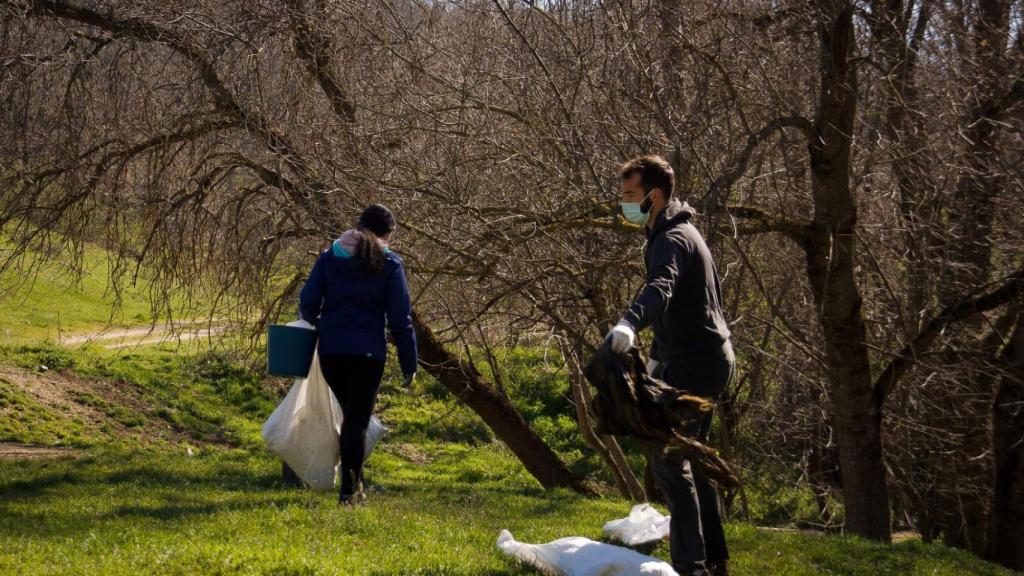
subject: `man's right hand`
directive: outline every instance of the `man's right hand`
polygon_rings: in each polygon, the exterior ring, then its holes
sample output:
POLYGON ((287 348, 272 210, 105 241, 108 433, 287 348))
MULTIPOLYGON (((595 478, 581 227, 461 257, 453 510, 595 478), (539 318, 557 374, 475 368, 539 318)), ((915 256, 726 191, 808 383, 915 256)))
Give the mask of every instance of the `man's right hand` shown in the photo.
POLYGON ((632 328, 627 324, 620 322, 607 334, 606 339, 612 351, 619 354, 625 353, 634 347, 635 339, 635 334, 632 328))

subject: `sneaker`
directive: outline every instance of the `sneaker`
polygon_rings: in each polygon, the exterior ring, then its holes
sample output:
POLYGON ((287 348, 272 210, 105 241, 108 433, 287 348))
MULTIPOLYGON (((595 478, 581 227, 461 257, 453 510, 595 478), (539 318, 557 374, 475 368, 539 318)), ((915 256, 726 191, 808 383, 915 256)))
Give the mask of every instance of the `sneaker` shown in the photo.
POLYGON ((707 570, 709 576, 728 576, 728 562, 720 562, 722 563, 712 564, 708 565, 707 570))
POLYGON ((356 484, 356 490, 354 493, 350 494, 341 493, 339 497, 339 505, 360 506, 365 505, 367 501, 367 497, 362 482, 356 484))
POLYGON ((361 492, 348 495, 342 494, 339 498, 339 505, 344 506, 363 506, 367 503, 367 498, 365 494, 361 492))

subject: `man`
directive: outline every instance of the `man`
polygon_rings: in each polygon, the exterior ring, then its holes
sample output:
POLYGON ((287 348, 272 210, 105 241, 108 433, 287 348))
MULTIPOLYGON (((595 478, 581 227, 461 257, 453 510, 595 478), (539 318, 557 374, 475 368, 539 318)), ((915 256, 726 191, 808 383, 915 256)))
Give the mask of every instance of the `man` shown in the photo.
MULTIPOLYGON (((731 379, 735 364, 729 331, 722 309, 720 284, 715 265, 705 241, 692 222, 695 211, 684 202, 673 199, 674 173, 669 164, 659 156, 644 156, 629 161, 621 169, 622 212, 627 220, 645 226, 647 241, 644 255, 647 272, 645 284, 636 299, 606 339, 614 352, 625 353, 634 346, 636 332, 651 326, 654 335, 648 368, 653 376, 695 395, 717 399, 731 379)), ((724 536, 718 494, 699 466, 686 461, 667 461, 660 446, 654 446, 651 455, 652 471, 672 513, 670 544, 673 567, 682 575, 726 575, 728 554, 724 536)), ((710 413, 686 432, 695 439, 705 443, 710 435, 711 417, 710 413)))

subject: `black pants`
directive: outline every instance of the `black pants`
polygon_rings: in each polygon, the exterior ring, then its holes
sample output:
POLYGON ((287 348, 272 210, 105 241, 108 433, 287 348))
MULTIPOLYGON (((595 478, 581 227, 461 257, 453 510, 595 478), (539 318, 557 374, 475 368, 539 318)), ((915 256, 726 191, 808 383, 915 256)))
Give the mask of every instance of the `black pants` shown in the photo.
MULTIPOLYGON (((652 446, 651 466, 653 474, 667 502, 671 513, 670 530, 670 545, 673 568, 681 574, 690 574, 706 565, 723 563, 729 558, 722 522, 721 500, 714 486, 710 482, 699 465, 684 460, 681 469, 679 461, 664 458, 660 446, 652 446)), ((721 350, 669 363, 656 376, 672 386, 698 396, 718 399, 732 378, 735 367, 735 359, 731 345, 727 342, 721 350)), ((709 439, 713 414, 710 413, 687 429, 687 434, 705 444, 709 439)))
POLYGON ((327 354, 319 357, 322 372, 328 384, 341 406, 343 417, 340 439, 341 463, 341 487, 340 492, 343 497, 353 494, 362 481, 362 470, 365 457, 365 447, 367 430, 383 375, 385 365, 383 361, 363 356, 340 354, 327 354))

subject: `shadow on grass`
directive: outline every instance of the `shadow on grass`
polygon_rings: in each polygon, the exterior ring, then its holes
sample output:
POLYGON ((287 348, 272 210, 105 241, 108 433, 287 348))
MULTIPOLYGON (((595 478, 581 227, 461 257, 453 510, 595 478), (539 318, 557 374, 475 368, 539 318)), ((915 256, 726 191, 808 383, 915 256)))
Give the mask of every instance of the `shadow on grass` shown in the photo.
MULTIPOLYGON (((183 470, 151 463, 141 464, 135 455, 119 460, 83 459, 18 471, 16 475, 29 477, 0 482, 0 491, 4 503, 21 502, 47 498, 61 497, 66 489, 73 490, 87 486, 154 488, 173 488, 199 492, 207 489, 258 494, 284 490, 293 493, 302 492, 282 486, 280 472, 255 470, 252 465, 236 462, 205 463, 200 469, 183 470)), ((385 476, 378 485, 386 496, 417 497, 422 500, 444 504, 471 503, 475 500, 514 496, 529 498, 538 498, 536 512, 540 514, 556 511, 567 502, 577 500, 580 496, 566 492, 547 492, 538 487, 515 489, 489 483, 453 482, 426 483, 408 479, 390 479, 385 476)))
POLYGON ((161 458, 162 454, 108 453, 103 455, 41 463, 20 462, 6 464, 17 468, 13 474, 0 474, 0 476, 16 476, 11 481, 0 481, 0 489, 5 503, 36 498, 58 496, 55 492, 64 487, 70 488, 87 485, 100 485, 105 486, 130 485, 142 487, 168 487, 202 489, 211 488, 229 491, 262 492, 281 487, 279 474, 255 470, 252 464, 227 458, 213 462, 198 461, 194 466, 191 462, 178 460, 178 464, 192 465, 188 470, 173 466, 174 456, 156 464, 150 462, 161 458))
MULTIPOLYGON (((224 512, 323 503, 308 492, 282 487, 279 470, 272 459, 239 452, 205 454, 190 458, 171 453, 104 451, 66 460, 41 462, 0 463, 0 532, 10 535, 72 535, 88 529, 96 523, 132 518, 170 524, 191 518, 209 516, 224 512), (89 507, 97 497, 104 501, 100 511, 89 507)), ((397 473, 391 477, 381 474, 383 491, 379 497, 384 500, 394 497, 418 501, 423 510, 443 514, 455 507, 494 509, 489 503, 515 501, 515 511, 531 517, 540 517, 556 512, 581 497, 567 492, 544 493, 540 488, 511 489, 491 481, 465 482, 457 474, 448 482, 426 482, 397 473)))
MULTIPOLYGON (((433 567, 429 566, 407 571, 403 571, 402 574, 408 576, 511 576, 534 575, 538 572, 531 570, 510 565, 507 569, 481 569, 473 570, 455 569, 444 566, 439 566, 433 567)), ((394 576, 395 572, 392 570, 369 571, 367 576, 394 576)))
MULTIPOLYGON (((8 498, 6 493, 0 503, 0 534, 7 536, 70 536, 95 529, 99 524, 128 520, 149 520, 174 526, 193 518, 210 516, 226 512, 241 512, 260 509, 276 509, 309 503, 309 499, 297 491, 271 488, 258 492, 236 493, 235 497, 225 499, 223 492, 194 491, 163 491, 145 496, 153 503, 123 504, 98 510, 82 504, 81 493, 65 494, 52 489, 39 496, 41 500, 31 501, 29 506, 23 506, 29 498, 8 498)), ((130 499, 134 494, 126 494, 124 499, 130 499)), ((85 494, 87 500, 96 494, 85 494)))

